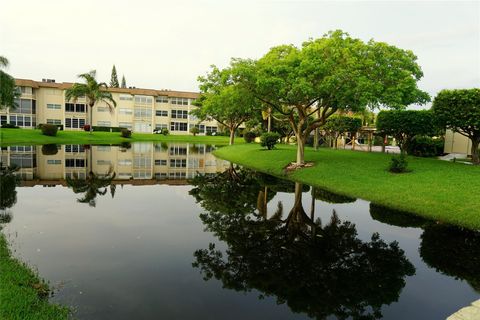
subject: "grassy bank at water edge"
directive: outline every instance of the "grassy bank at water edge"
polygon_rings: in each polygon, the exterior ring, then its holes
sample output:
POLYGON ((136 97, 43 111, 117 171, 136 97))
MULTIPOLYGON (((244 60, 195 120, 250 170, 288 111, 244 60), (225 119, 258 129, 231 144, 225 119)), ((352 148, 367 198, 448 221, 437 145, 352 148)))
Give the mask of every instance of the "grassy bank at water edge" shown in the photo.
MULTIPOLYGON (((95 132, 91 133, 82 131, 58 131, 56 137, 47 136, 43 135, 40 130, 34 129, 14 129, 0 128, 0 146, 17 145, 61 144, 119 144, 123 142, 178 142, 210 144, 229 144, 229 137, 223 136, 213 136, 173 135, 151 134, 133 133, 131 138, 122 138, 120 132, 95 132)), ((243 138, 237 137, 237 143, 243 143, 243 138)))
POLYGON ((378 204, 413 213, 426 218, 446 222, 473 229, 480 229, 480 167, 426 158, 408 157, 409 167, 413 172, 402 174, 391 174, 387 170, 392 154, 358 152, 345 150, 323 149, 317 151, 306 147, 305 160, 314 163, 313 167, 297 170, 286 175, 283 168, 296 159, 296 146, 277 145, 276 149, 269 151, 263 149, 257 144, 244 144, 221 148, 215 151, 216 156, 247 167, 266 173, 326 189, 338 193, 371 201, 378 204))
POLYGON ((5 236, 0 231, 0 319, 9 320, 47 320, 68 319, 70 312, 68 308, 49 303, 48 299, 49 289, 47 284, 43 281, 30 269, 24 264, 11 256, 5 236))

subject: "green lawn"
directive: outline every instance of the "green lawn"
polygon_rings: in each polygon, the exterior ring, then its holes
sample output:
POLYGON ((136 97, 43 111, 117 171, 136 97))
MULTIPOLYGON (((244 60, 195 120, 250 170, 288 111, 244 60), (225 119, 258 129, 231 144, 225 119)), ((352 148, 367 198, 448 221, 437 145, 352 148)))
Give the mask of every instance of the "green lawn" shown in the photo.
POLYGON ((0 319, 11 320, 47 320, 68 319, 70 312, 68 308, 49 303, 48 298, 49 289, 47 285, 31 270, 24 264, 16 259, 12 258, 4 235, 0 232, 0 319))
MULTIPOLYGON (((386 206, 413 213, 426 218, 442 221, 466 227, 472 229, 480 229, 480 167, 432 159, 408 157, 409 167, 413 171, 405 174, 392 174, 386 170, 391 158, 389 154, 358 152, 344 150, 322 149, 316 151, 307 147, 305 157, 306 161, 314 162, 314 167, 297 170, 286 175, 289 179, 324 188, 330 191, 371 201, 386 206)), ((277 145, 277 149, 270 151, 263 150, 258 144, 245 144, 221 148, 215 151, 215 155, 238 164, 267 173, 278 176, 285 177, 283 168, 290 162, 295 160, 295 146, 277 145)))
MULTIPOLYGON (((128 141, 129 142, 147 141, 158 142, 182 142, 197 143, 220 144, 229 144, 229 137, 223 136, 203 136, 183 135, 169 135, 165 136, 160 134, 146 134, 134 133, 131 138, 122 138, 119 132, 93 132, 92 134, 82 131, 58 131, 57 136, 53 137, 42 135, 41 131, 34 129, 12 129, 2 128, 0 131, 0 146, 17 145, 56 144, 117 144, 128 141)), ((243 138, 237 138, 237 142, 243 142, 243 138)))

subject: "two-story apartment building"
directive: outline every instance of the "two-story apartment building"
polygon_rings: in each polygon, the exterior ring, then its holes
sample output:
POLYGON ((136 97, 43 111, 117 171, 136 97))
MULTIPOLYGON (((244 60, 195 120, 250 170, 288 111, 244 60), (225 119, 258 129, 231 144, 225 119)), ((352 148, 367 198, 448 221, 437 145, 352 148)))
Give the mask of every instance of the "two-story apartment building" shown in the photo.
MULTIPOLYGON (((122 127, 130 129, 135 132, 146 133, 151 133, 156 129, 166 128, 173 134, 188 134, 191 127, 198 126, 201 134, 217 132, 218 126, 216 121, 201 121, 189 113, 196 107, 191 103, 199 97, 199 93, 167 90, 128 88, 108 88, 117 104, 116 108, 110 110, 106 103, 100 102, 93 108, 92 121, 92 126, 113 127, 122 127)), ((17 101, 18 108, 12 109, 0 110, 0 124, 9 123, 24 128, 35 128, 37 124, 44 123, 62 125, 65 130, 81 130, 83 126, 89 122, 88 106, 85 98, 74 101, 66 101, 65 96, 65 90, 71 87, 72 83, 58 83, 53 80, 47 79, 40 81, 21 79, 15 79, 20 95, 17 101)))

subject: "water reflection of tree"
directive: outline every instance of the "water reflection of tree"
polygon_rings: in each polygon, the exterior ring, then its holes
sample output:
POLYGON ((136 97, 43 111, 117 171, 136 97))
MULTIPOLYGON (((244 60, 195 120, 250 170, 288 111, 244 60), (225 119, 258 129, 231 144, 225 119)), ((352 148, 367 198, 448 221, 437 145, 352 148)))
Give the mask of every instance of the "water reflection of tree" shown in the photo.
POLYGON ((107 173, 102 175, 97 174, 90 171, 89 172, 85 179, 79 178, 77 174, 73 174, 73 178, 68 176, 66 178, 66 182, 68 187, 72 189, 75 194, 84 193, 82 198, 77 199, 78 202, 83 203, 88 203, 92 207, 96 207, 96 197, 99 195, 104 196, 108 191, 108 187, 113 198, 115 193, 116 187, 112 182, 116 175, 113 171, 113 167, 110 167, 107 173))
POLYGON ((15 173, 20 169, 16 166, 12 166, 6 167, 0 161, 0 223, 7 223, 11 221, 12 217, 11 213, 8 209, 15 205, 17 198, 17 193, 16 188, 19 182, 17 175, 15 173))
POLYGON ((215 177, 211 177, 209 188, 217 192, 205 192, 196 189, 203 196, 197 199, 208 212, 200 216, 207 230, 226 243, 228 247, 225 254, 215 248, 215 244, 210 244, 209 249, 196 250, 194 266, 200 268, 206 280, 213 278, 221 280, 225 288, 241 291, 259 290, 263 296, 275 296, 279 303, 287 303, 293 312, 302 312, 319 319, 334 315, 341 319, 350 318, 373 319, 381 317, 381 307, 398 299, 399 294, 405 283, 404 277, 414 273, 414 268, 396 243, 387 244, 375 233, 369 242, 358 239, 355 226, 349 222, 341 222, 334 212, 329 223, 323 226, 319 220, 307 215, 302 205, 302 185, 295 184, 295 202, 287 217, 283 219, 281 205, 274 214, 267 218, 254 210, 259 188, 264 187, 248 173, 241 171, 238 176, 245 175, 246 180, 241 179, 231 185, 221 177, 221 185, 215 186, 215 177), (227 204, 219 204, 224 198, 228 200, 227 204), (229 192, 227 197, 221 195, 224 190, 229 192))
POLYGON ((480 231, 474 231, 454 226, 437 223, 431 223, 425 227, 421 239, 420 254, 425 263, 437 271, 457 279, 461 279, 466 281, 480 294, 480 231))

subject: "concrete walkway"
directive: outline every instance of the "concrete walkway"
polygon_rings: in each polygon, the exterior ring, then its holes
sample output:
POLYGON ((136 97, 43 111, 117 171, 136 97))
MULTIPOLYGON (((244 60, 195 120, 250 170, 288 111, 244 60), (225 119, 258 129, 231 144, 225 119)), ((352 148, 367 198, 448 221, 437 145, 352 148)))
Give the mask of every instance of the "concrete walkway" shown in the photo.
POLYGON ((447 320, 480 320, 480 300, 477 300, 470 305, 461 309, 447 318, 447 320))

